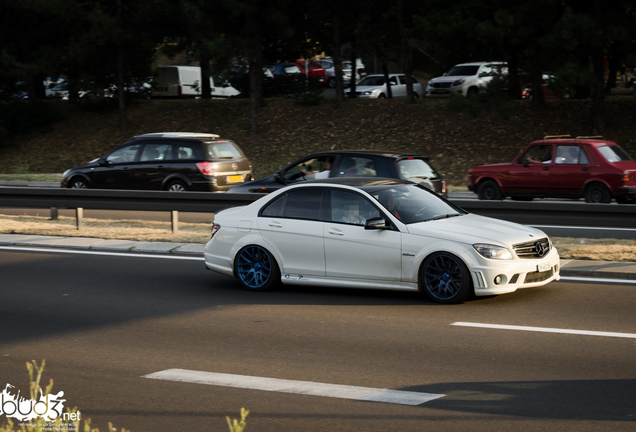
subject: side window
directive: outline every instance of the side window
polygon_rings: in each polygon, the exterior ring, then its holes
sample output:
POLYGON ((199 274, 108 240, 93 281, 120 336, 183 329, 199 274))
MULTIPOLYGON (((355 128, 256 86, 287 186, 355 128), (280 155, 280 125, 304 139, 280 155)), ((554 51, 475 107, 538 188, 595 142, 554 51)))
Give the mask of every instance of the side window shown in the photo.
POLYGON ((578 146, 558 146, 556 150, 556 154, 555 161, 556 164, 577 164, 585 165, 590 164, 582 148, 578 146))
POLYGON ((391 85, 396 85, 398 84, 397 79, 397 77, 393 76, 389 78, 389 81, 391 85))
POLYGON ((260 216, 269 217, 283 217, 283 212, 286 198, 288 194, 284 194, 273 201, 261 210, 260 216))
POLYGON ((355 225, 364 226, 366 220, 380 216, 379 210, 364 197, 355 193, 344 191, 332 191, 331 200, 330 217, 331 221, 355 225))
POLYGON ((167 160, 171 159, 172 145, 170 144, 146 144, 141 154, 140 161, 148 161, 167 160))
POLYGON ((328 178, 333 158, 332 156, 322 156, 320 157, 312 158, 304 160, 286 170, 284 174, 285 181, 292 182, 303 180, 307 180, 328 178))
POLYGON ((349 156, 344 156, 341 160, 339 169, 335 177, 353 177, 364 176, 377 177, 377 168, 374 159, 365 157, 349 156))
POLYGON ((399 83, 403 85, 406 85, 406 76, 402 75, 400 75, 399 78, 399 83))
POLYGON ((223 86, 224 82, 219 76, 213 76, 212 78, 214 86, 215 87, 221 87, 223 86))
POLYGON ((534 145, 519 159, 519 163, 524 164, 544 164, 551 163, 552 157, 552 145, 534 145))
POLYGON ((193 148, 189 146, 185 146, 181 145, 182 146, 177 146, 177 152, 176 157, 178 160, 182 160, 195 159, 196 157, 195 153, 193 148))
POLYGON ((311 220, 320 220, 320 212, 322 201, 323 190, 314 188, 302 188, 304 189, 290 191, 287 195, 286 202, 284 208, 284 217, 289 218, 311 220))
POLYGON ((491 65, 483 65, 479 72, 479 76, 482 77, 489 76, 493 76, 493 69, 491 65))
POLYGON ((137 144, 124 147, 117 150, 110 154, 106 159, 108 162, 115 163, 127 163, 134 162, 136 158, 138 152, 141 146, 140 144, 137 144))

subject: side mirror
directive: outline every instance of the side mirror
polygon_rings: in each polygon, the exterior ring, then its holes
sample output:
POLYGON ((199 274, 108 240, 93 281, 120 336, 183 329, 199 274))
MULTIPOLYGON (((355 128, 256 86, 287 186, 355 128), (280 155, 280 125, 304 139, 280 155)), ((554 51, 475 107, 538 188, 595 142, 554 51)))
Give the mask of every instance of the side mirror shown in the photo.
POLYGON ((364 228, 366 229, 364 230, 379 230, 388 229, 390 228, 390 224, 382 217, 375 217, 377 218, 373 218, 366 220, 364 228))
POLYGON ((97 161, 100 166, 104 166, 108 167, 112 166, 112 163, 104 158, 99 158, 98 161, 97 161))
POLYGON ((285 184, 281 171, 277 171, 279 172, 274 173, 273 178, 274 176, 274 180, 282 184, 285 184))

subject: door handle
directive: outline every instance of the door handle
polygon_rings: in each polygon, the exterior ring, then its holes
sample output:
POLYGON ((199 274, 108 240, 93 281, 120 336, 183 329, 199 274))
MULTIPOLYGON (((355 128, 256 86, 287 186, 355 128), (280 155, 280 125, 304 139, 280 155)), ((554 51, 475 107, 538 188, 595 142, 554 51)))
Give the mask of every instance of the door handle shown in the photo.
POLYGON ((545 166, 544 165, 543 170, 547 170, 545 171, 549 170, 549 167, 547 166, 545 166))
POLYGON ((329 229, 329 234, 341 236, 345 235, 343 234, 345 233, 337 229, 333 228, 329 229))
POLYGON ((270 221, 268 225, 271 227, 277 228, 281 228, 284 226, 280 223, 275 221, 270 221))
POLYGON ((589 167, 583 167, 582 170, 583 171, 585 172, 589 170, 589 167))

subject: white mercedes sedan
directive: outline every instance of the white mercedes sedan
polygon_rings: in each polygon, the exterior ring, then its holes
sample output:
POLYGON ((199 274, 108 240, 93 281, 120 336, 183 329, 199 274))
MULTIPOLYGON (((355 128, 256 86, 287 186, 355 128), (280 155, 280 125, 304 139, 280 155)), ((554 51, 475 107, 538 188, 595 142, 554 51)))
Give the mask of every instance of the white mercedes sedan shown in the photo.
POLYGON ((442 303, 459 303, 474 295, 480 296, 510 293, 520 288, 539 287, 559 278, 559 255, 546 234, 539 230, 522 225, 468 213, 427 189, 411 182, 393 179, 355 177, 311 181, 281 189, 246 206, 227 209, 215 214, 211 238, 204 250, 206 268, 236 278, 246 289, 256 291, 268 290, 280 283, 293 285, 422 291, 434 301, 442 303))

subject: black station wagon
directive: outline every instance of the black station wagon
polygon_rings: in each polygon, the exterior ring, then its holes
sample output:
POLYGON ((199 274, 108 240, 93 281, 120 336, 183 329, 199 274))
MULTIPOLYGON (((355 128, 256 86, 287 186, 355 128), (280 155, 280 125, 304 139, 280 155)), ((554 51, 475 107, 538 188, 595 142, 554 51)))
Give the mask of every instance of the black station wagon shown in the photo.
POLYGON ((440 195, 447 197, 447 190, 446 183, 434 168, 426 157, 420 155, 382 151, 331 151, 312 154, 302 158, 288 165, 270 176, 233 187, 227 192, 236 193, 268 193, 290 184, 308 180, 345 177, 382 177, 409 180, 420 184, 434 191, 440 195))
POLYGON ((121 189, 220 192, 252 179, 252 165, 238 146, 233 142, 213 134, 173 132, 175 133, 155 133, 136 136, 103 156, 84 165, 72 168, 64 172, 61 187, 74 188, 121 189))

